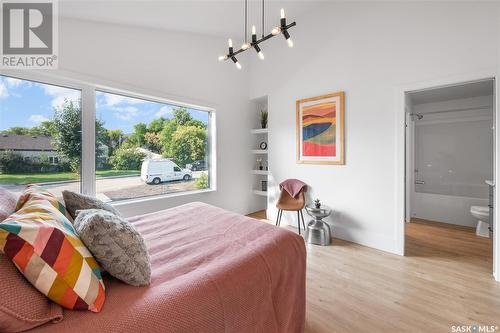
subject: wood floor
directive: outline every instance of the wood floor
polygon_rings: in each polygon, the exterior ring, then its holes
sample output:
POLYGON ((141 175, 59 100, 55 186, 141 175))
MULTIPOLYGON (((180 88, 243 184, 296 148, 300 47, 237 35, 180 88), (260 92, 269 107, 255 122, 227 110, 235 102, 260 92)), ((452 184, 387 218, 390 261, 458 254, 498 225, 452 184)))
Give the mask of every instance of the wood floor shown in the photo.
MULTIPOLYGON (((406 257, 399 256, 337 239, 333 239, 333 245, 325 247, 308 245, 306 333, 355 332, 452 332, 452 325, 491 325, 500 327, 500 284, 492 279, 492 240, 476 236, 473 229, 414 219, 406 228, 406 257)), ((250 215, 266 221, 264 211, 250 215)))

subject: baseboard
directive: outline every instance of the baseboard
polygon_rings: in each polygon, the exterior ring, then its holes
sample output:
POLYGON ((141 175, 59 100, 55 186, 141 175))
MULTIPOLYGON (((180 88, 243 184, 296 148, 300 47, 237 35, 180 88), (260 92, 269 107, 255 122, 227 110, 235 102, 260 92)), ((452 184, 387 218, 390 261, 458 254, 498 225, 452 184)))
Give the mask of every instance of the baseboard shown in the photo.
MULTIPOLYGON (((369 247, 396 255, 400 255, 397 248, 396 240, 385 236, 384 235, 376 234, 372 232, 368 233, 360 230, 354 230, 346 228, 338 227, 331 227, 332 237, 355 243, 361 245, 369 247)), ((282 225, 286 225, 293 228, 297 229, 296 225, 292 225, 285 223, 284 224, 282 220, 282 225)), ((335 245, 335 241, 333 240, 332 244, 335 245)))
POLYGON ((340 227, 332 227, 332 234, 334 238, 338 238, 365 246, 366 246, 394 254, 399 255, 397 244, 395 239, 390 237, 372 232, 368 232, 360 230, 354 230, 346 228, 340 227))

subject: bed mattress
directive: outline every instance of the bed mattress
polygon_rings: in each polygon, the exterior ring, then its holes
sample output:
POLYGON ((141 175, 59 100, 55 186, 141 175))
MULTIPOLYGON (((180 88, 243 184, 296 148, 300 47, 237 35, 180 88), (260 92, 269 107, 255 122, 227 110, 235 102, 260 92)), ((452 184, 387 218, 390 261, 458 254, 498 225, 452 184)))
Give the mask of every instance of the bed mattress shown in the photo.
POLYGON ((64 320, 56 324, 47 324, 29 332, 156 332, 160 333, 205 332, 209 333, 226 332, 242 333, 247 332, 281 332, 286 333, 303 332, 305 323, 305 291, 306 253, 303 239, 292 232, 237 214, 199 202, 189 204, 128 219, 143 235, 150 251, 152 266, 152 283, 146 287, 131 287, 105 274, 106 301, 100 313, 64 310, 64 320))

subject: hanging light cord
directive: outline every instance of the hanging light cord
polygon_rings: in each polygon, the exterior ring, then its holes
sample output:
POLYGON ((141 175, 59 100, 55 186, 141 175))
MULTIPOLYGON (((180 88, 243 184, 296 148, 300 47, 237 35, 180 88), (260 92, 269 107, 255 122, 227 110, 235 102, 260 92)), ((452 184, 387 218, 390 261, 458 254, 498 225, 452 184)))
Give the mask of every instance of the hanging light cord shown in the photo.
POLYGON ((264 1, 266 0, 262 0, 262 37, 266 36, 264 35, 265 27, 265 8, 264 1))
POLYGON ((247 0, 245 0, 244 3, 244 14, 245 18, 244 23, 245 21, 244 25, 245 24, 244 30, 245 38, 245 45, 247 42, 247 0))

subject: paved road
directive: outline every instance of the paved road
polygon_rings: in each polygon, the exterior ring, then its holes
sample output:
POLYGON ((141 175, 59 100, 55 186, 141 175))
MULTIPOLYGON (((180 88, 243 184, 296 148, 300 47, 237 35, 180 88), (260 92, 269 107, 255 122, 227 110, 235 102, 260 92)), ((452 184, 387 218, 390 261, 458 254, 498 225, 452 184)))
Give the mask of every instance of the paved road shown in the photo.
MULTIPOLYGON (((106 178, 101 178, 96 180, 96 188, 97 196, 103 200, 107 201, 132 198, 150 195, 154 195, 180 191, 191 190, 196 190, 195 179, 199 178, 202 172, 193 172, 193 179, 189 181, 178 181, 166 182, 159 185, 153 185, 145 184, 140 178, 140 176, 130 176, 106 178)), ((57 196, 61 196, 62 191, 67 190, 79 192, 80 188, 80 181, 73 181, 71 182, 63 182, 53 183, 45 185, 41 184, 45 188, 53 193, 57 196)), ((24 189, 25 185, 1 184, 1 186, 15 193, 21 193, 24 189)))

